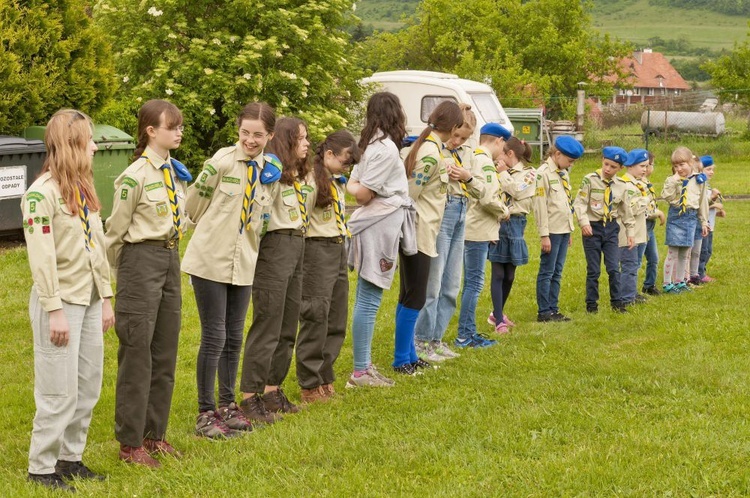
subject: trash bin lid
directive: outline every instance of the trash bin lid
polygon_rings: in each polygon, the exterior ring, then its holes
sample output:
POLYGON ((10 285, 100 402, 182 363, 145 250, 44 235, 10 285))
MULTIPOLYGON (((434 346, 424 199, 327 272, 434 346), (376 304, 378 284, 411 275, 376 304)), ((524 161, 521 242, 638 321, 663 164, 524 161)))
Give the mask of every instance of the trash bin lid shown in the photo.
POLYGON ((132 142, 134 141, 133 137, 122 131, 110 125, 96 124, 94 125, 93 138, 95 143, 120 142, 132 142))
POLYGON ((0 155, 19 153, 30 153, 43 151, 45 150, 43 142, 40 140, 30 140, 20 137, 0 135, 0 155))

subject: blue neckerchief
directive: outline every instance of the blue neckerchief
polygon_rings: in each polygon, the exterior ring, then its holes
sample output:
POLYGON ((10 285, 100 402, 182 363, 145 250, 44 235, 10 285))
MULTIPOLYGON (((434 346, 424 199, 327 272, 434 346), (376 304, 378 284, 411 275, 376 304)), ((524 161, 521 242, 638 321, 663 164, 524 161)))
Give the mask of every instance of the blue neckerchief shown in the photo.
POLYGON ((278 181, 281 177, 283 167, 279 158, 275 155, 267 152, 264 156, 264 164, 260 180, 260 184, 269 184, 278 181))
POLYGON ((190 182, 193 178, 185 165, 179 161, 171 157, 170 161, 176 177, 181 181, 190 182))
POLYGON ((704 173, 701 173, 693 175, 691 177, 695 178, 696 183, 701 184, 706 183, 707 179, 706 175, 704 173))
POLYGON ((417 140, 418 136, 414 135, 410 135, 403 138, 402 143, 402 148, 405 148, 410 146, 417 140))
POLYGON ((341 175, 335 175, 334 174, 333 179, 341 184, 345 184, 347 183, 347 179, 345 176, 341 175))

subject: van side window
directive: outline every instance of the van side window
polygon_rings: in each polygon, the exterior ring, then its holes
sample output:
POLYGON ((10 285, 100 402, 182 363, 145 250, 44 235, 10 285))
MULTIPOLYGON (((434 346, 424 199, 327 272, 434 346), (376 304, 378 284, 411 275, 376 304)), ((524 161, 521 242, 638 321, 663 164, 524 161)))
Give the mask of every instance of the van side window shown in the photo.
POLYGON ((424 96, 421 101, 421 107, 420 116, 422 122, 427 123, 430 115, 435 108, 442 102, 447 100, 453 102, 458 103, 457 99, 452 96, 424 96))

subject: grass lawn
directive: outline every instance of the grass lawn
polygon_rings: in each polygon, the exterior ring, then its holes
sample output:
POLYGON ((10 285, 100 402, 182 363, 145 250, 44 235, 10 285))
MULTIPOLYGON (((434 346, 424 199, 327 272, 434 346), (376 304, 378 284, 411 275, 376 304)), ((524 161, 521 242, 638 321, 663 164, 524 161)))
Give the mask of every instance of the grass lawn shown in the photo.
MULTIPOLYGON (((120 464, 113 434, 114 393, 117 340, 113 331, 106 335, 104 386, 94 416, 84 462, 109 476, 108 482, 77 485, 83 496, 403 496, 744 496, 750 494, 750 411, 747 320, 748 291, 744 276, 750 274, 750 262, 741 248, 746 244, 750 202, 728 201, 728 217, 719 220, 710 272, 718 281, 685 295, 655 297, 622 317, 604 309, 595 317, 584 312, 585 266, 579 231, 575 235, 564 274, 560 307, 574 319, 564 324, 536 324, 534 285, 539 253, 532 222, 528 232, 533 260, 520 270, 506 311, 519 326, 492 349, 462 352, 461 357, 417 378, 398 378, 396 387, 386 390, 343 390, 352 362, 349 339, 337 364, 339 398, 330 404, 312 407, 269 428, 229 442, 210 442, 191 435, 196 413, 195 362, 199 341, 199 324, 192 291, 184 280, 183 324, 169 440, 186 454, 183 461, 168 461, 159 472, 120 464)), ((0 251, 0 379, 5 407, 0 413, 3 428, 0 458, 0 488, 5 496, 44 496, 44 491, 25 483, 28 445, 33 414, 33 355, 27 305, 31 280, 23 247, 0 251)), ((374 361, 387 374, 393 346, 393 319, 398 285, 385 294, 374 341, 374 361)), ((733 185, 747 171, 743 164, 719 162, 714 184, 728 192, 750 193, 748 184, 733 185)), ((480 331, 490 333, 483 319, 491 309, 487 290, 479 303, 480 331)), ((596 163, 588 159, 574 170, 574 186, 596 163)), ((293 401, 300 394, 292 373, 285 387, 293 401)), ((455 318, 446 336, 452 340, 456 332, 455 318)), ((656 237, 665 240, 662 227, 656 237)))

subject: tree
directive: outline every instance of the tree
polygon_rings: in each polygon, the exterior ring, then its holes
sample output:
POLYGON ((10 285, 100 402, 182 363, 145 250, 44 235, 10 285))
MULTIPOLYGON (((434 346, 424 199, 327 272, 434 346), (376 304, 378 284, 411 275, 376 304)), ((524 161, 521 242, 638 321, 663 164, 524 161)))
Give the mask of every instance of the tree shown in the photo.
POLYGON ((85 10, 86 1, 78 0, 11 0, 0 3, 0 111, 0 129, 1 133, 20 134, 25 127, 35 124, 44 124, 53 113, 64 107, 70 107, 93 113, 105 104, 114 91, 115 84, 113 64, 109 45, 100 30, 94 26, 85 10))
POLYGON ((361 58, 367 70, 418 69, 452 72, 464 77, 490 83, 506 105, 523 107, 545 99, 548 106, 561 108, 560 101, 550 100, 548 96, 574 96, 579 82, 588 82, 587 92, 594 95, 611 93, 612 83, 605 80, 604 76, 618 72, 617 60, 629 53, 628 46, 605 37, 601 38, 592 32, 589 19, 580 0, 466 0, 459 2, 451 0, 424 0, 404 30, 396 33, 380 33, 363 44, 361 58))
POLYGON ((250 101, 263 100, 275 107, 278 115, 296 115, 307 121, 312 139, 319 139, 329 132, 346 125, 349 110, 361 95, 357 82, 361 75, 354 69, 348 34, 344 31, 352 6, 352 0, 279 0, 265 5, 249 0, 99 0, 94 9, 95 20, 110 33, 117 60, 116 70, 121 83, 118 102, 108 107, 101 115, 135 133, 135 116, 140 103, 152 98, 165 98, 176 104, 184 112, 186 129, 179 155, 194 170, 218 148, 228 145, 237 139, 235 119, 241 108, 250 101))
POLYGON ((741 44, 736 43, 733 50, 728 54, 722 56, 713 62, 708 62, 700 67, 711 75, 711 84, 717 88, 722 99, 733 101, 746 107, 750 106, 750 42, 746 41, 741 44))

